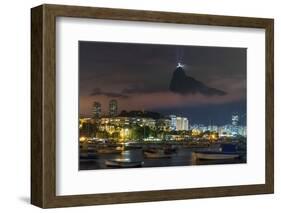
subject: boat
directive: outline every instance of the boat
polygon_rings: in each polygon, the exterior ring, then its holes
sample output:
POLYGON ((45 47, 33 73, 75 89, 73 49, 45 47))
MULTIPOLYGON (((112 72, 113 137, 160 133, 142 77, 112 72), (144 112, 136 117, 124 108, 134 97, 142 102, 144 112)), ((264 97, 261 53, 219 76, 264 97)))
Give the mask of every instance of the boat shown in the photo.
POLYGON ((130 168, 141 167, 143 165, 143 161, 132 161, 128 159, 116 159, 112 160, 107 160, 105 161, 105 165, 108 167, 125 168, 130 168))
POLYGON ((207 152, 193 152, 192 154, 192 158, 196 160, 228 160, 235 159, 240 157, 240 154, 236 153, 232 153, 216 152, 211 152, 205 151, 207 152))
POLYGON ((234 144, 220 144, 220 146, 219 151, 205 150, 207 151, 196 151, 192 152, 192 159, 199 160, 229 160, 238 158, 241 156, 239 152, 237 152, 237 146, 234 144))

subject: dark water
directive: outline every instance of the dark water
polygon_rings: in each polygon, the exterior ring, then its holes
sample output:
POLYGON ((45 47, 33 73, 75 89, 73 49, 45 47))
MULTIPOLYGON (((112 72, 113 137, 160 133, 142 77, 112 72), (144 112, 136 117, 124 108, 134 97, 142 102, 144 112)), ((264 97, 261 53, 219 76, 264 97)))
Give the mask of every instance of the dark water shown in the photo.
POLYGON ((80 151, 79 169, 82 170, 105 169, 112 169, 111 167, 107 167, 105 163, 106 160, 126 159, 132 161, 143 161, 142 167, 157 167, 178 166, 201 165, 224 164, 229 164, 246 163, 246 154, 242 154, 240 158, 236 159, 228 160, 200 160, 200 161, 192 159, 192 151, 204 151, 207 149, 201 148, 189 148, 179 147, 176 153, 172 154, 172 156, 168 158, 146 158, 143 153, 142 149, 133 149, 124 151, 118 154, 99 154, 89 148, 88 150, 80 151))

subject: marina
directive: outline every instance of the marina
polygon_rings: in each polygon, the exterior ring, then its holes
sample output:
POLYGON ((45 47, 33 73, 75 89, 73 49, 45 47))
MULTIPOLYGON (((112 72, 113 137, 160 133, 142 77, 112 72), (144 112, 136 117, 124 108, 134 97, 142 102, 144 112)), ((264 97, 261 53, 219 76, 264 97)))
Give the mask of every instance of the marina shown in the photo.
POLYGON ((105 169, 124 168, 149 167, 180 166, 202 165, 223 164, 231 164, 246 163, 246 151, 242 143, 217 143, 199 146, 199 143, 195 146, 188 146, 184 143, 172 143, 168 144, 152 143, 139 143, 130 145, 120 144, 110 144, 106 145, 102 144, 86 144, 80 145, 80 151, 79 170, 105 169), (234 150, 224 150, 223 146, 231 146, 234 150))

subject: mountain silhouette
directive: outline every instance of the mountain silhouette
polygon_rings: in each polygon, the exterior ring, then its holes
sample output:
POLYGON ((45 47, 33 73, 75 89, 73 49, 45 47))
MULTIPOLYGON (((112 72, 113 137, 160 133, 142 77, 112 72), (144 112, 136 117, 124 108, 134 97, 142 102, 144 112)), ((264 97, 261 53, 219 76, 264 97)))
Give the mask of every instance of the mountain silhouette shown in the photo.
POLYGON ((204 95, 207 96, 219 95, 220 96, 226 95, 226 92, 223 91, 218 89, 209 87, 203 83, 191 77, 186 75, 183 68, 181 67, 177 67, 177 68, 174 72, 172 78, 170 82, 170 91, 177 93, 182 95, 199 93, 204 95))

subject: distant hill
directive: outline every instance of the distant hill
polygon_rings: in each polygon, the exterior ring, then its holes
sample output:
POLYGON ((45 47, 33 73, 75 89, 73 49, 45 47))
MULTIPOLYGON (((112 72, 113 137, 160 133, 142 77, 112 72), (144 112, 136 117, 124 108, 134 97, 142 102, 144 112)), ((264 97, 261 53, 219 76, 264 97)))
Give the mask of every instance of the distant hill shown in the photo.
POLYGON ((207 96, 219 95, 220 96, 226 95, 227 93, 221 90, 214 88, 209 87, 207 86, 203 83, 191 77, 186 75, 183 68, 181 67, 177 67, 177 68, 174 72, 172 78, 170 82, 170 91, 174 92, 175 93, 182 94, 182 95, 199 93, 204 95, 207 96))
POLYGON ((122 112, 118 115, 121 117, 138 117, 149 118, 158 119, 163 118, 163 115, 159 114, 161 113, 146 111, 120 111, 122 112))

